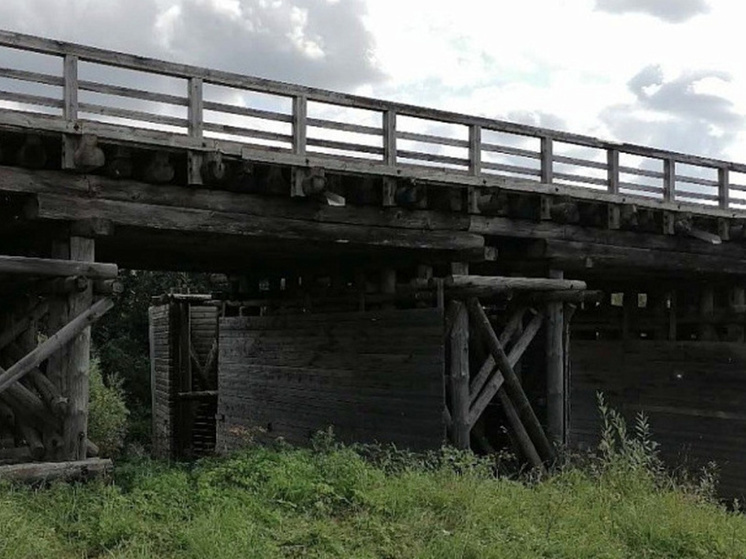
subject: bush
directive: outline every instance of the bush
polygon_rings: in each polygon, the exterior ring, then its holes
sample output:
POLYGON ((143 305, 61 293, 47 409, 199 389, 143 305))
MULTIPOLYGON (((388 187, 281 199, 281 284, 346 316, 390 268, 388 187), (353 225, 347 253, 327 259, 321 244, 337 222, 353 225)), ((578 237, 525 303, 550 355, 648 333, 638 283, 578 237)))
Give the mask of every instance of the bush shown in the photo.
POLYGON ((110 457, 116 456, 122 449, 127 430, 127 420, 129 413, 125 403, 125 395, 122 386, 122 379, 116 375, 109 375, 104 379, 99 360, 95 357, 91 362, 89 377, 90 381, 89 432, 89 438, 99 446, 101 456, 110 457))

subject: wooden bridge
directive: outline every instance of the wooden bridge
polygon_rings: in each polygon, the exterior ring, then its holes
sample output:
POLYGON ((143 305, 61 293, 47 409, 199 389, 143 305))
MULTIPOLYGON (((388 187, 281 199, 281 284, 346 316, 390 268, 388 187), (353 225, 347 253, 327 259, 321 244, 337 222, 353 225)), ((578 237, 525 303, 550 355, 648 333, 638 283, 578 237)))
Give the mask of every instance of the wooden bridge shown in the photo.
POLYGON ((0 232, 0 297, 9 309, 0 336, 8 370, 0 377, 0 459, 84 459, 91 449, 85 430, 87 345, 83 317, 97 317, 108 304, 96 301, 115 292, 115 268, 196 270, 227 274, 232 284, 222 295, 197 301, 218 311, 190 310, 195 301, 169 300, 151 311, 156 405, 165 452, 189 451, 191 440, 176 428, 195 424, 197 407, 217 421, 217 443, 235 447, 241 430, 257 427, 294 439, 328 422, 342 425, 344 436, 429 446, 448 435, 458 446, 489 450, 503 443, 498 425, 506 422, 519 454, 536 466, 552 461, 555 444, 590 445, 596 432, 593 393, 600 388, 624 411, 648 410, 671 459, 684 449, 695 459, 723 459, 727 491, 742 492, 741 458, 725 450, 746 431, 743 414, 746 248, 746 165, 488 119, 321 90, 0 31, 0 232), (220 321, 211 331, 220 357, 192 351, 191 314, 220 321), (38 330, 59 343, 36 345, 38 330), (193 403, 211 397, 214 406, 193 403))

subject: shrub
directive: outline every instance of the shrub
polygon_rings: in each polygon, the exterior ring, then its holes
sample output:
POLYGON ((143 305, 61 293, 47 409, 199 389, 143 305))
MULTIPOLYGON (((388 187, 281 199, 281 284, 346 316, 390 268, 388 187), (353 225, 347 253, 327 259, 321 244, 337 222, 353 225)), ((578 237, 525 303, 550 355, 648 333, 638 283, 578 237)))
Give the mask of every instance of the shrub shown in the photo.
POLYGON ((90 381, 89 429, 89 438, 98 445, 102 456, 112 457, 117 455, 122 449, 127 430, 127 420, 129 413, 125 403, 125 397, 121 378, 116 375, 108 375, 105 380, 98 358, 93 358, 91 362, 89 377, 90 381))

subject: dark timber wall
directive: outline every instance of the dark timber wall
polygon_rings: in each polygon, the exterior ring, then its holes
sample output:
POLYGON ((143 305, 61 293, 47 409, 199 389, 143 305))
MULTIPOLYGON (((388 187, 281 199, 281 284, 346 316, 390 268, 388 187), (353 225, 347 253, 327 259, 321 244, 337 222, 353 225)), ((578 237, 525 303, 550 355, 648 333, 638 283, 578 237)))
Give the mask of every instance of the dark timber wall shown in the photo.
POLYGON ((149 313, 150 318, 153 425, 153 452, 156 457, 166 458, 203 456, 214 453, 217 375, 217 348, 218 308, 214 306, 194 304, 187 301, 172 301, 165 304, 151 307, 149 313))
POLYGON ((174 436, 176 397, 174 369, 174 360, 170 312, 171 308, 169 304, 150 307, 149 313, 150 356, 151 364, 151 388, 153 425, 153 455, 160 458, 172 457, 174 449, 174 436))
POLYGON ((265 433, 270 437, 282 437, 291 442, 304 443, 316 431, 332 425, 338 437, 345 441, 394 443, 416 449, 440 447, 444 440, 444 340, 442 312, 436 309, 420 309, 356 313, 238 318, 221 318, 220 329, 218 427, 218 451, 237 448, 250 436, 265 433))
POLYGON ((591 341, 573 340, 571 350, 572 368, 570 433, 571 443, 575 446, 595 445, 598 441, 600 427, 595 395, 598 390, 603 391, 608 402, 632 421, 637 412, 644 411, 649 417, 654 439, 660 443, 662 455, 670 466, 701 467, 714 460, 719 466, 722 495, 731 497, 743 495, 746 484, 746 352, 746 346, 742 343, 666 341, 591 341))

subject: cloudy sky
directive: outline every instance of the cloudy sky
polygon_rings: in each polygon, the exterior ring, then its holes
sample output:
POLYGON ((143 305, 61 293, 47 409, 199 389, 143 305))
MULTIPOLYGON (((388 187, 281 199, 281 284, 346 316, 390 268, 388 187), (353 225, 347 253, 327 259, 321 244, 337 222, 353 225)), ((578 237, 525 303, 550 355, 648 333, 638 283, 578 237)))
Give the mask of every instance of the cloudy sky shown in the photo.
POLYGON ((741 61, 744 7, 735 0, 465 0, 454 1, 429 0, 0 0, 0 28, 225 70, 571 131, 609 139, 746 161, 746 65, 741 61))

